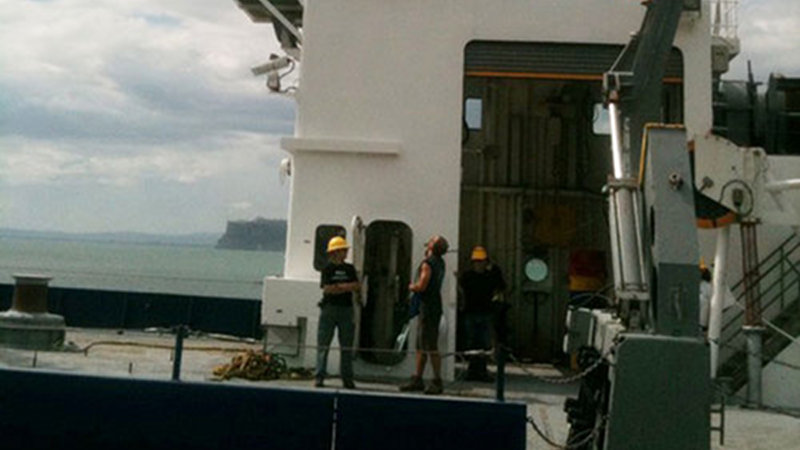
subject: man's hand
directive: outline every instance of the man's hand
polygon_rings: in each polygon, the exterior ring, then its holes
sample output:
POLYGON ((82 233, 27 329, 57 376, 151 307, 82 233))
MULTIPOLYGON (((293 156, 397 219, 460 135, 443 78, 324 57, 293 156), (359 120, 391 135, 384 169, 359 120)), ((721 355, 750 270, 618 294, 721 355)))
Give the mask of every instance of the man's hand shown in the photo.
POLYGON ((355 292, 360 290, 360 283, 355 281, 354 282, 340 283, 333 284, 324 286, 322 291, 326 294, 337 294, 349 292, 355 292))

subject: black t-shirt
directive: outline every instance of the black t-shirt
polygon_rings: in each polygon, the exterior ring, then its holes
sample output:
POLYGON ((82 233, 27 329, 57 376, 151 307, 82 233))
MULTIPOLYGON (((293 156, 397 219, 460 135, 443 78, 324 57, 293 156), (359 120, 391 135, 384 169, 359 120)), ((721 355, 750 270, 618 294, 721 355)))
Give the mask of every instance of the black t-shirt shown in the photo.
POLYGON ((504 290, 506 286, 502 273, 497 266, 491 264, 484 272, 480 273, 471 269, 462 274, 460 281, 460 285, 464 293, 464 311, 468 313, 488 313, 492 312, 492 298, 496 292, 504 290))
MULTIPOLYGON (((342 283, 347 283, 357 281, 357 275, 354 266, 348 263, 336 264, 329 262, 323 269, 321 273, 321 279, 320 286, 323 288, 327 285, 342 283)), ((352 305, 352 291, 338 294, 323 294, 322 303, 335 305, 346 306, 352 305)))

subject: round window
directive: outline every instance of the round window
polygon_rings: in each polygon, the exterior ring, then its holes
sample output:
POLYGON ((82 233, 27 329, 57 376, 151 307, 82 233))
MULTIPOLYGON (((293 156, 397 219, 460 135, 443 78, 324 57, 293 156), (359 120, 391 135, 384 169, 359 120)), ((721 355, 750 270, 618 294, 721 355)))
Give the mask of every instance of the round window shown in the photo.
POLYGON ((546 263, 542 260, 537 258, 532 258, 526 263, 525 268, 525 274, 528 279, 534 282, 540 282, 546 279, 548 275, 548 267, 546 263))

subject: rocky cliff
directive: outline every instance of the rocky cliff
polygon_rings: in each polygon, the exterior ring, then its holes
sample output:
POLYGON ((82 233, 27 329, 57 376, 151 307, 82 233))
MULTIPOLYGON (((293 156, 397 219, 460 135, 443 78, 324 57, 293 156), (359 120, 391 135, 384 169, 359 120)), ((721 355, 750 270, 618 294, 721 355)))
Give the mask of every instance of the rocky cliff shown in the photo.
POLYGON ((282 220, 272 220, 259 217, 250 221, 228 221, 224 235, 217 241, 216 248, 229 249, 283 251, 285 247, 286 229, 286 221, 282 220))

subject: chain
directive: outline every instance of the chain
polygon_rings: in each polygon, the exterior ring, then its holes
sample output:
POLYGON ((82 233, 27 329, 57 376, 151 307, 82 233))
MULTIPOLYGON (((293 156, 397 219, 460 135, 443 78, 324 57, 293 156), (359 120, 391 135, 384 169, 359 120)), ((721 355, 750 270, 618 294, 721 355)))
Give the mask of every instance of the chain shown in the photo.
POLYGON ((528 416, 527 421, 540 437, 543 440, 548 444, 553 447, 564 450, 577 449, 582 447, 597 438, 606 420, 605 416, 600 417, 596 422, 594 428, 586 436, 581 437, 579 441, 574 441, 580 433, 573 437, 571 442, 569 441, 564 445, 557 443, 538 427, 532 416, 528 416))
POLYGON ((520 361, 515 358, 510 352, 509 355, 513 363, 528 375, 536 379, 547 383, 556 384, 567 384, 572 383, 583 378, 600 366, 613 351, 616 346, 612 346, 603 356, 597 358, 593 363, 577 374, 565 377, 545 377, 533 373, 523 366, 520 361))

